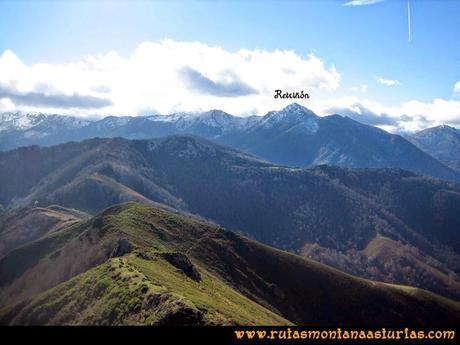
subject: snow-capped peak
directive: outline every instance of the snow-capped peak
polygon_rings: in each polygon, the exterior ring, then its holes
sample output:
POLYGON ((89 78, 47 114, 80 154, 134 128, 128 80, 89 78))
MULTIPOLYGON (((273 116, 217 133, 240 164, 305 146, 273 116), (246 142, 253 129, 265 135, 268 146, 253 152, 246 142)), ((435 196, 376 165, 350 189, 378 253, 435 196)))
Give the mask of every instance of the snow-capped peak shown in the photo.
POLYGON ((447 125, 444 124, 437 127, 437 128, 435 127, 434 129, 437 129, 452 133, 460 133, 460 130, 454 127, 447 125))
POLYGON ((296 103, 293 103, 279 111, 272 111, 266 114, 260 123, 260 127, 261 126, 268 128, 279 125, 288 126, 297 125, 301 125, 311 132, 315 132, 318 128, 317 121, 318 116, 310 110, 296 103))
POLYGON ((280 111, 278 111, 284 113, 297 114, 308 115, 312 116, 316 116, 316 114, 312 111, 305 107, 299 104, 294 102, 295 103, 292 103, 287 106, 280 111))
POLYGON ((225 127, 233 125, 234 121, 236 117, 228 114, 220 110, 212 110, 207 112, 203 113, 199 117, 203 124, 213 127, 225 127))

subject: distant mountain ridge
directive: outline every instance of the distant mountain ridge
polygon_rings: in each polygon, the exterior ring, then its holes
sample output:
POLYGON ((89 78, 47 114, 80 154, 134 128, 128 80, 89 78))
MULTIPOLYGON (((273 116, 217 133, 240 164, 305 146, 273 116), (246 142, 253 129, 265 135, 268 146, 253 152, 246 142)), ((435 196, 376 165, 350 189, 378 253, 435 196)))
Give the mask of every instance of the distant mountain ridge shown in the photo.
POLYGON ((444 125, 423 130, 408 136, 408 140, 418 147, 431 155, 446 165, 455 170, 460 172, 460 129, 444 125))
POLYGON ((168 115, 155 115, 139 117, 118 117, 110 116, 97 121, 80 120, 70 117, 66 119, 55 115, 46 116, 40 113, 36 119, 24 114, 27 119, 23 121, 20 114, 9 114, 0 126, 0 150, 8 150, 19 146, 38 145, 46 146, 96 137, 121 137, 131 139, 147 139, 176 134, 191 134, 225 144, 260 157, 274 163, 296 167, 302 167, 324 164, 351 167, 365 168, 369 167, 380 168, 391 167, 404 169, 440 178, 460 182, 460 173, 449 168, 402 137, 388 133, 378 128, 362 124, 349 118, 338 115, 320 117, 304 107, 294 103, 279 111, 271 111, 264 116, 236 117, 219 110, 213 110, 201 113, 179 113, 168 115))
POLYGON ((36 126, 42 126, 38 128, 44 128, 47 124, 69 129, 74 128, 80 128, 87 125, 92 121, 70 116, 53 114, 35 113, 7 112, 5 113, 0 113, 0 133, 13 130, 21 131, 20 130, 26 131, 30 130, 36 126))

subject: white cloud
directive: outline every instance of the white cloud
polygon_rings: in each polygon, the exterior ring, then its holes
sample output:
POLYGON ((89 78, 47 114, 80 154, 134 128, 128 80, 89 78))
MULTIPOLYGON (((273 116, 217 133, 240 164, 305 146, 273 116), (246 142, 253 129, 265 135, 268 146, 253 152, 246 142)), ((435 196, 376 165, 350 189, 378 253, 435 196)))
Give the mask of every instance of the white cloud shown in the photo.
POLYGON ((343 97, 336 99, 325 100, 317 103, 314 110, 323 115, 328 115, 334 113, 348 116, 358 121, 380 127, 391 132, 411 132, 443 124, 460 127, 460 101, 454 100, 446 100, 437 98, 430 102, 423 102, 416 100, 412 100, 404 102, 396 106, 386 106, 372 100, 355 97, 343 97))
POLYGON ((366 93, 368 89, 368 85, 366 84, 362 84, 360 85, 354 86, 349 89, 349 90, 353 92, 357 92, 366 93))
POLYGON ((401 83, 397 80, 385 79, 382 77, 378 76, 375 78, 377 82, 383 85, 390 86, 395 86, 400 84, 401 83))
POLYGON ((0 110, 14 110, 69 113, 83 116, 93 114, 127 114, 134 115, 148 111, 164 113, 201 110, 217 108, 236 114, 244 114, 252 112, 262 113, 280 106, 280 101, 273 98, 274 90, 313 92, 318 89, 327 92, 337 89, 340 83, 340 75, 333 66, 326 66, 322 60, 314 55, 301 56, 292 51, 284 50, 267 51, 242 49, 235 52, 197 42, 181 42, 170 40, 158 42, 145 42, 139 45, 130 56, 124 57, 114 51, 86 58, 69 64, 56 64, 40 63, 32 65, 25 64, 12 52, 7 50, 0 57, 0 110))
POLYGON ((455 83, 453 91, 454 93, 454 95, 460 96, 460 81, 459 81, 455 83))
POLYGON ((382 2, 385 0, 353 0, 348 2, 347 2, 343 5, 346 6, 359 6, 370 5, 382 2))

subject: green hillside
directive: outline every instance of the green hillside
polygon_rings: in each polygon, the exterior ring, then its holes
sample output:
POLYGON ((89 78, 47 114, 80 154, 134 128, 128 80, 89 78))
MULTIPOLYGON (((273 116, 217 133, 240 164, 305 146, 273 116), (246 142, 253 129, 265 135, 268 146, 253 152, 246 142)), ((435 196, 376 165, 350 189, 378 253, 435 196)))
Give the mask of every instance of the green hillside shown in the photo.
POLYGON ((393 324, 436 325, 456 325, 460 319, 460 304, 419 289, 387 285, 354 277, 310 260, 265 246, 218 227, 165 209, 133 203, 128 203, 110 208, 92 218, 14 250, 0 261, 1 310, 0 319, 2 324, 270 324, 389 325, 393 324))

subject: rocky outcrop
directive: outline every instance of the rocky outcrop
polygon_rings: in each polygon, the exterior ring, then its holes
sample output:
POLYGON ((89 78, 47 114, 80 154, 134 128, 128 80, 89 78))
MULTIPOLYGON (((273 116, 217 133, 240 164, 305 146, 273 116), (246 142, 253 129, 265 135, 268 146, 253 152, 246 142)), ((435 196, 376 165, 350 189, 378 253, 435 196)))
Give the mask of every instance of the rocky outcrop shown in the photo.
POLYGON ((201 276, 197 269, 185 254, 175 252, 171 253, 161 253, 161 256, 173 266, 180 270, 187 276, 191 279, 195 281, 201 281, 201 276))

